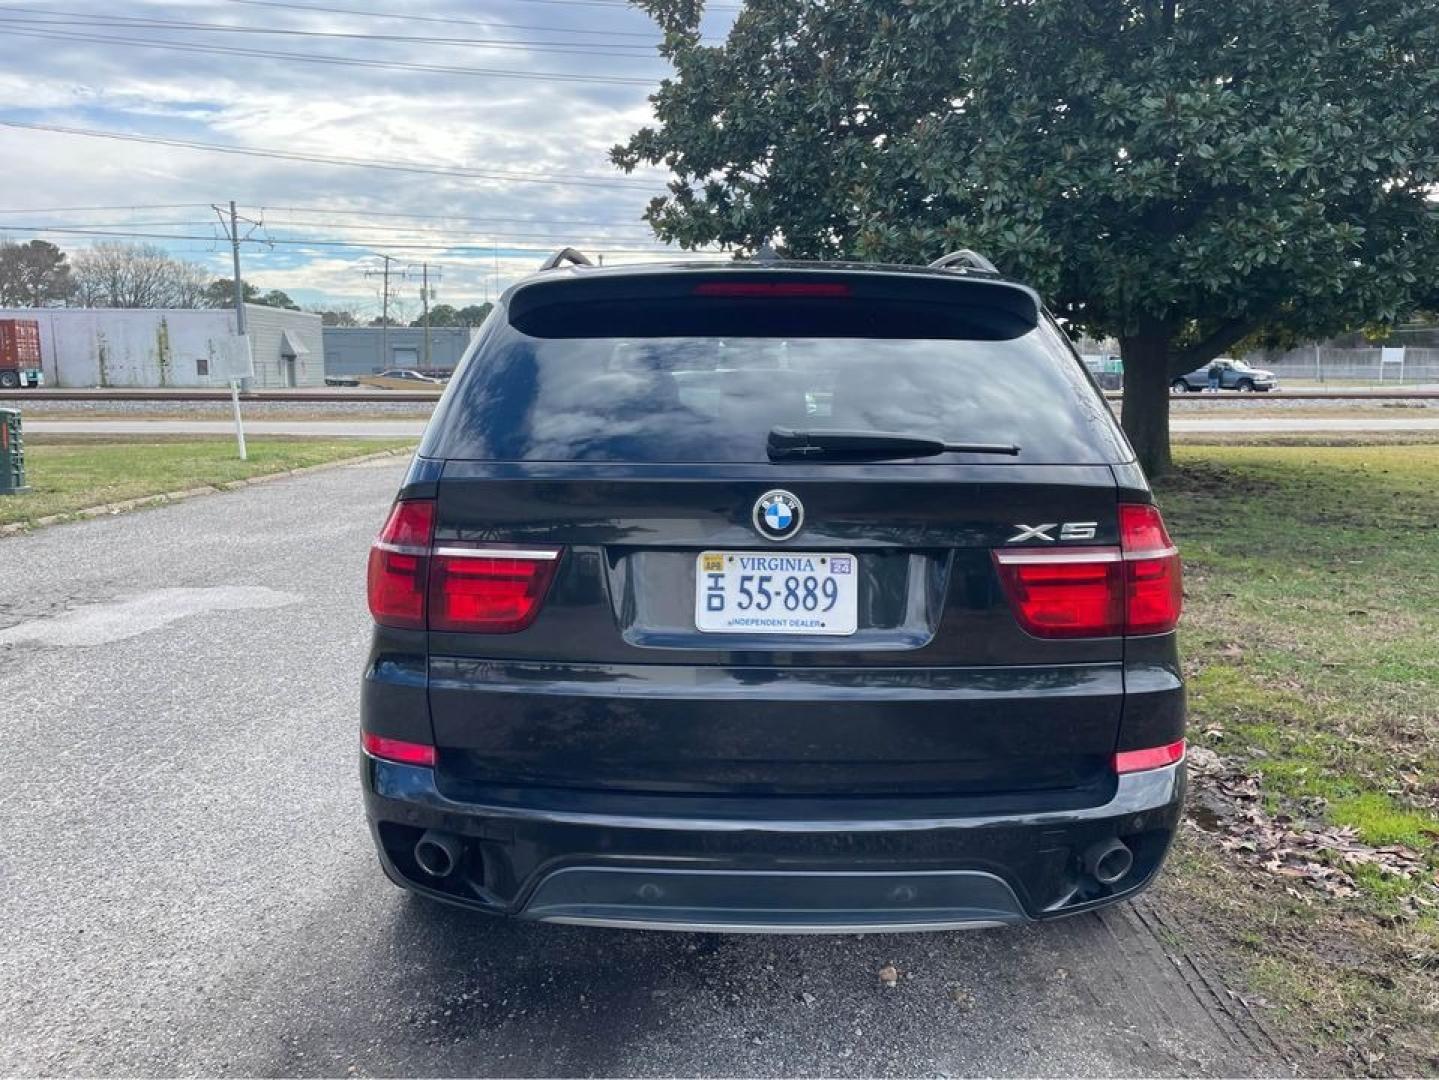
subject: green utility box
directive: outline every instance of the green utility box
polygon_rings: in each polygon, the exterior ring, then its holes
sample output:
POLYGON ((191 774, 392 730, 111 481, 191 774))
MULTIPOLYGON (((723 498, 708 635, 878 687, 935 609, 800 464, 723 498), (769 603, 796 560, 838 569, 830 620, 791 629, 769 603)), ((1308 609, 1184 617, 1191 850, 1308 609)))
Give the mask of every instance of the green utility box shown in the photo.
POLYGON ((0 495, 16 494, 27 490, 24 462, 24 453, 21 414, 18 410, 0 409, 0 495))

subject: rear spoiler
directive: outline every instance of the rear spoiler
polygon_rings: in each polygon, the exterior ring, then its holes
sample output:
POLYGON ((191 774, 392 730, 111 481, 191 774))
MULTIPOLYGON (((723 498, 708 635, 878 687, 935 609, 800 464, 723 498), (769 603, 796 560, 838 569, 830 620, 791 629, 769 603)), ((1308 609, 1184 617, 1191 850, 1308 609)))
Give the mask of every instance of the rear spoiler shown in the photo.
POLYGON ((612 337, 806 337, 1012 339, 1033 330, 1042 318, 1039 297, 1027 287, 1003 279, 939 272, 887 270, 763 268, 737 263, 734 268, 707 266, 693 269, 666 267, 661 271, 637 270, 530 279, 514 287, 508 302, 509 324, 529 336, 547 338, 612 337))

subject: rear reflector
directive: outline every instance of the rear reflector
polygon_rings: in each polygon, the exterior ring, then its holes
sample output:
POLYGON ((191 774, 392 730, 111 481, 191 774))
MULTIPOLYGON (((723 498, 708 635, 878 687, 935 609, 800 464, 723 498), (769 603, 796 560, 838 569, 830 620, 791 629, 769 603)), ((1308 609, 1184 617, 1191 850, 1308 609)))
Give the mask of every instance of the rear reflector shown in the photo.
POLYGON ((362 732, 362 749, 370 756, 405 764, 434 767, 436 763, 436 751, 434 746, 374 735, 369 732, 362 732))
POLYGON ((458 549, 439 547, 434 554, 429 593, 429 623, 431 631, 509 633, 525 629, 535 618, 552 581, 560 552, 557 547, 519 551, 493 548, 458 549))
POLYGON ((997 549, 993 554, 996 568, 1018 621, 1028 633, 1045 638, 1101 637, 1166 633, 1176 628, 1183 604, 1180 560, 1156 507, 1146 504, 1120 504, 1119 509, 1120 546, 997 549))
POLYGON ((1184 758, 1186 749, 1186 742, 1182 739, 1176 742, 1162 746, 1137 750, 1117 752, 1114 757, 1115 772, 1122 774, 1150 770, 1176 764, 1184 758))
POLYGON ((851 296, 850 285, 837 282, 704 282, 694 286, 693 295, 706 297, 795 298, 818 297, 843 298, 851 296))

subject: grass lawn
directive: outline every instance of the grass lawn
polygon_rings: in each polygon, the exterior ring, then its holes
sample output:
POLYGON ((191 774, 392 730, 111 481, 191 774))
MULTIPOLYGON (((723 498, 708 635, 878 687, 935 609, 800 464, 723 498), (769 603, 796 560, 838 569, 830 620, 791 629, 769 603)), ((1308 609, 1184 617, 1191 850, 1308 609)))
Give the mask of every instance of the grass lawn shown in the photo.
MULTIPOLYGON (((1200 820, 1186 831, 1162 891, 1188 922, 1223 948, 1281 1028, 1315 1048, 1302 1072, 1439 1073, 1439 628, 1439 446, 1187 446, 1176 447, 1177 469, 1156 491, 1185 558, 1187 608, 1180 641, 1190 682, 1191 742, 1217 753, 1225 769, 1258 787, 1252 804, 1268 828, 1343 837, 1376 849, 1398 844, 1418 857, 1406 876, 1384 867, 1345 860, 1342 843, 1323 843, 1305 855, 1313 875, 1281 872, 1245 855, 1243 823, 1226 831, 1200 820), (1340 871, 1344 885, 1324 884, 1331 868, 1340 871)), ((1215 796, 1197 776, 1190 808, 1215 796)))
POLYGON ((55 442, 26 440, 27 494, 0 496, 0 525, 31 522, 50 515, 71 513, 90 507, 162 493, 185 490, 357 456, 407 445, 403 440, 329 440, 248 439, 248 461, 240 462, 232 438, 177 441, 95 441, 55 442))

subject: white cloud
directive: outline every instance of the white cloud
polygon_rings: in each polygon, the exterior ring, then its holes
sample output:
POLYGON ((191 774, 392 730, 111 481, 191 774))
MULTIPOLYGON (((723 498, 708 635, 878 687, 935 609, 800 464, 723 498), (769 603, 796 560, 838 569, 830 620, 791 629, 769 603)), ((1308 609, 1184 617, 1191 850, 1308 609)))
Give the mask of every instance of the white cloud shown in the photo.
MULTIPOLYGON (((22 37, 0 26, 0 120, 128 132, 253 148, 605 181, 606 187, 453 178, 274 160, 0 127, 0 234, 18 225, 63 225, 199 237, 165 242, 172 251, 224 271, 224 256, 207 203, 237 199, 252 216, 264 212, 272 238, 344 241, 364 248, 253 247, 245 252, 247 275, 264 287, 361 302, 372 294, 361 273, 370 249, 443 265, 442 300, 461 305, 493 292, 494 258, 484 248, 498 249, 502 286, 532 269, 543 250, 571 242, 617 259, 668 257, 621 249, 654 249, 655 242, 639 218, 649 198, 663 190, 663 173, 625 178, 608 164, 608 149, 649 120, 648 86, 471 77, 22 37), (40 215, 8 213, 27 208, 130 205, 137 209, 40 215), (342 210, 427 217, 354 216, 329 213, 342 210), (427 251, 404 244, 473 247, 427 251), (194 205, 162 209, 138 208, 168 202, 194 205)), ((104 9, 108 15, 355 33, 564 42, 615 55, 585 56, 468 46, 220 33, 137 27, 54 27, 53 32, 427 64, 659 80, 665 68, 655 55, 616 48, 658 39, 648 21, 634 9, 524 5, 498 0, 425 7, 424 14, 471 21, 460 25, 305 12, 205 0, 179 6, 125 0, 104 9), (623 38, 562 32, 580 30, 622 31, 645 36, 623 38)), ((70 249, 90 241, 56 234, 50 238, 70 249)), ((37 17, 0 12, 5 20, 37 17)))

